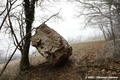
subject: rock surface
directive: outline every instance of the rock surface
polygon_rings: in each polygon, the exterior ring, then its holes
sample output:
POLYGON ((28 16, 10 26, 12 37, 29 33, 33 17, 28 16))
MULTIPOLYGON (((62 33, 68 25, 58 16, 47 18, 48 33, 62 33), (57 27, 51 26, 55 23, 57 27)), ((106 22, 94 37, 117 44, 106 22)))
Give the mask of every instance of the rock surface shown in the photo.
POLYGON ((37 48, 37 49, 41 55, 47 58, 47 60, 53 64, 58 64, 56 63, 62 62, 68 59, 72 54, 72 48, 64 38, 54 30, 50 28, 45 24, 41 24, 36 30, 35 34, 31 37, 32 45, 37 48))

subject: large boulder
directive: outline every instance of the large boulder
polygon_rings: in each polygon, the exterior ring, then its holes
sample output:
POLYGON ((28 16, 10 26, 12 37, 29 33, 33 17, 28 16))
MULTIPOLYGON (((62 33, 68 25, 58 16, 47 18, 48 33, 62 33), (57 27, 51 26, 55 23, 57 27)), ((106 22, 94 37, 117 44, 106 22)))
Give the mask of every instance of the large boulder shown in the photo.
POLYGON ((38 27, 37 28, 35 34, 31 37, 32 45, 37 48, 37 49, 41 55, 47 58, 47 60, 53 64, 59 63, 60 62, 64 62, 65 60, 69 60, 67 59, 71 56, 72 52, 72 48, 64 38, 58 33, 54 30, 49 27, 45 24, 42 24, 38 27))

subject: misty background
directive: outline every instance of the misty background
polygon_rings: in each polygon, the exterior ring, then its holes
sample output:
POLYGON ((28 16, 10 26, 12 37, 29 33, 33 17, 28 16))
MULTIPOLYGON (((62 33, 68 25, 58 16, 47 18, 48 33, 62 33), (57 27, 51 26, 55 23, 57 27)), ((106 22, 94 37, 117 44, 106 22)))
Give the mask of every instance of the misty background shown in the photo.
MULTIPOLYGON (((79 12, 81 11, 82 13, 82 7, 80 11, 80 6, 81 6, 83 5, 81 3, 79 6, 75 3, 67 2, 67 0, 60 0, 62 1, 56 1, 51 3, 53 4, 48 3, 44 3, 42 8, 36 8, 35 11, 35 20, 33 24, 34 27, 37 27, 49 17, 54 14, 57 13, 60 9, 59 18, 59 19, 54 18, 47 22, 47 25, 56 31, 64 37, 69 43, 70 44, 83 42, 88 41, 104 39, 103 36, 102 32, 99 28, 89 27, 85 27, 85 17, 81 15, 82 16, 78 17, 79 12)), ((5 31, 5 29, 2 29, 0 32, 0 63, 2 63, 6 61, 9 58, 15 47, 13 42, 9 31, 5 31)), ((35 53, 38 51, 31 45, 30 50, 30 54, 35 53)), ((13 59, 20 58, 20 51, 17 50, 17 51, 14 56, 13 59)), ((5 6, 5 2, 4 0, 0 0, 0 5, 4 7, 5 6)), ((21 8, 19 7, 15 9, 21 12, 21 8)), ((20 1, 16 2, 18 3, 18 4, 22 2, 20 1)), ((0 8, 1 12, 3 9, 4 8, 0 8)), ((18 26, 15 24, 14 24, 14 25, 18 26)), ((34 30, 33 33, 34 35, 34 30)), ((1 19, 0 21, 2 21, 1 19)))

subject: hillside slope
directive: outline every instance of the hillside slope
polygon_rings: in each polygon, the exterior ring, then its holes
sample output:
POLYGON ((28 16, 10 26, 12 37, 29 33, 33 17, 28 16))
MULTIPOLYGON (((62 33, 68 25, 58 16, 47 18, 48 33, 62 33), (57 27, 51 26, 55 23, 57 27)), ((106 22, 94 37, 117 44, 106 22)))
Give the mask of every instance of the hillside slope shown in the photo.
POLYGON ((92 41, 90 42, 86 42, 74 44, 71 45, 73 49, 73 54, 70 58, 70 60, 63 65, 55 67, 54 67, 45 60, 41 55, 37 53, 38 54, 32 54, 30 57, 31 66, 30 70, 29 70, 27 75, 25 77, 24 73, 18 74, 19 70, 19 61, 16 61, 16 63, 13 62, 9 65, 1 79, 2 80, 11 80, 15 79, 20 80, 85 80, 85 77, 88 76, 119 76, 120 74, 120 64, 115 62, 112 60, 104 56, 107 52, 108 51, 105 45, 106 45, 105 41, 96 41, 92 42, 92 41), (13 63, 15 64, 12 64, 13 63), (6 76, 8 77, 5 77, 6 76))

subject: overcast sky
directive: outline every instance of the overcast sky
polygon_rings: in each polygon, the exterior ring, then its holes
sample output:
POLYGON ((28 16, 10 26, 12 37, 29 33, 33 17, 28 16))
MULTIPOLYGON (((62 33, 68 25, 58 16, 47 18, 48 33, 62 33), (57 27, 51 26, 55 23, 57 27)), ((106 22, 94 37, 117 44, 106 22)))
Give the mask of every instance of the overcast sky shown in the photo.
MULTIPOLYGON (((47 25, 55 30, 62 35, 65 39, 69 39, 71 38, 78 39, 76 38, 81 37, 83 41, 84 40, 87 39, 89 37, 99 34, 101 34, 101 31, 99 29, 95 29, 91 28, 83 29, 84 25, 84 17, 78 18, 75 17, 76 13, 76 4, 64 2, 66 1, 64 0, 61 2, 53 3, 53 5, 47 6, 52 8, 49 10, 47 10, 43 12, 40 11, 40 8, 36 8, 35 19, 34 24, 33 22, 33 26, 37 26, 36 27, 40 25, 41 24, 40 22, 41 16, 45 15, 46 13, 49 16, 56 13, 61 9, 60 13, 60 17, 61 15, 63 20, 58 21, 57 23, 52 21, 47 22, 47 25)), ((1 31, 0 33, 0 50, 4 50, 9 48, 7 44, 11 42, 12 41, 8 40, 8 36, 7 35, 3 35, 1 31)), ((10 47, 14 47, 12 46, 14 45, 10 46, 10 47)), ((32 52, 32 49, 31 50, 32 52)))
MULTIPOLYGON (((62 16, 63 21, 60 20, 60 21, 56 23, 54 22, 50 22, 52 21, 47 22, 47 25, 55 30, 62 35, 65 39, 72 38, 78 38, 76 37, 80 36, 84 39, 83 40, 87 38, 88 37, 93 36, 99 34, 101 34, 101 31, 98 29, 88 28, 84 29, 84 24, 85 26, 84 22, 84 18, 83 16, 78 18, 77 19, 76 14, 78 14, 76 10, 77 9, 78 9, 75 3, 69 3, 64 0, 60 1, 62 2, 56 2, 55 5, 54 3, 52 8, 51 6, 51 11, 53 12, 50 12, 46 11, 47 15, 48 15, 49 12, 51 14, 49 16, 56 13, 61 9, 60 14, 59 12, 60 16, 62 16)), ((40 25, 40 21, 38 17, 40 17, 40 13, 42 15, 38 8, 37 10, 36 8, 36 12, 35 17, 36 15, 35 20, 35 21, 33 25, 34 26, 38 26, 40 25)), ((43 12, 43 16, 45 13, 46 12, 43 12)))

